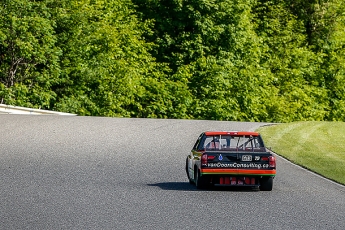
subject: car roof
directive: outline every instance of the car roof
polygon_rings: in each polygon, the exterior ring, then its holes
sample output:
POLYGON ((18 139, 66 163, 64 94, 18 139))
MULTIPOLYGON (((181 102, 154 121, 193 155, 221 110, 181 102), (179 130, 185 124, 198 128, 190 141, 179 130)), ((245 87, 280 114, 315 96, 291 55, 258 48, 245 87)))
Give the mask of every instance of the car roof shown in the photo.
POLYGON ((240 136, 249 135, 253 136, 257 136, 261 135, 257 132, 247 131, 208 131, 204 132, 206 136, 219 135, 223 135, 240 136))

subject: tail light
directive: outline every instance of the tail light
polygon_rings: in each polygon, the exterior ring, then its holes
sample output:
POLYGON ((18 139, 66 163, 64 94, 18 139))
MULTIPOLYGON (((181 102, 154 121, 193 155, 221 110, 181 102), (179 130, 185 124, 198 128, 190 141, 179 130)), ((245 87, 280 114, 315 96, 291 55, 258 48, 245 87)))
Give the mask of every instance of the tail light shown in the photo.
POLYGON ((276 160, 274 156, 269 156, 268 161, 269 159, 269 167, 274 168, 276 168, 276 160))
POLYGON ((203 154, 201 157, 201 164, 203 165, 207 165, 207 161, 208 157, 207 154, 203 154))
POLYGON ((207 155, 206 153, 202 155, 201 158, 201 164, 203 165, 207 165, 208 161, 208 160, 212 160, 216 158, 215 157, 214 155, 207 155))

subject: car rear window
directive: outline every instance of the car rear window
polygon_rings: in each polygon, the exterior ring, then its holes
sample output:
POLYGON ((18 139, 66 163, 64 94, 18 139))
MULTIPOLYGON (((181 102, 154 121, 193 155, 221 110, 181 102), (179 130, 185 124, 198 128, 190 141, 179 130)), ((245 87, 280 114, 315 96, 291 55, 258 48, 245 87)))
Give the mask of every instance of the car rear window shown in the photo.
POLYGON ((224 150, 231 149, 242 150, 240 149, 247 150, 248 148, 253 149, 255 148, 258 149, 265 147, 260 136, 252 136, 248 135, 242 136, 218 135, 213 135, 211 136, 205 136, 204 140, 201 141, 200 144, 199 148, 209 150, 224 150))

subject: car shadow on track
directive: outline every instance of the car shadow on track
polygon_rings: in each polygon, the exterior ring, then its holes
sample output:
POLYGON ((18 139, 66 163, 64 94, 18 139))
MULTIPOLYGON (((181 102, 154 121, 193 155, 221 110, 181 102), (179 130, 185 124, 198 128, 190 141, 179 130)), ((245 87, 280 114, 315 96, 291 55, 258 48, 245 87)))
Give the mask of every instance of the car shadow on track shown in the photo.
POLYGON ((158 187, 164 190, 168 190, 183 191, 196 191, 197 189, 192 185, 187 182, 164 182, 160 183, 148 184, 148 186, 151 186, 158 187))
POLYGON ((196 185, 191 184, 188 182, 164 182, 160 183, 148 184, 146 185, 151 186, 158 187, 164 190, 186 191, 224 191, 249 192, 253 192, 260 191, 256 188, 248 187, 244 187, 224 186, 215 186, 205 189, 198 189, 194 186, 196 185))

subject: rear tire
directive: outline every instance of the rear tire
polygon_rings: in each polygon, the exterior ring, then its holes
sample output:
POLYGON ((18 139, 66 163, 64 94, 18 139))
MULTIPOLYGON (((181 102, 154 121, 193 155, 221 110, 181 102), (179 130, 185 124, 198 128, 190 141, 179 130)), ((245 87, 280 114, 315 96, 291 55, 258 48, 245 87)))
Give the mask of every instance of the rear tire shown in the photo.
POLYGON ((186 168, 187 177, 189 181, 190 184, 193 184, 193 180, 190 178, 188 164, 188 156, 186 159, 186 165, 185 170, 186 168))
POLYGON ((196 170, 195 173, 195 184, 198 190, 199 189, 204 189, 206 187, 205 182, 205 178, 201 176, 200 177, 200 173, 199 170, 196 170))
POLYGON ((259 187, 261 191, 272 191, 273 187, 273 177, 265 177, 261 179, 260 182, 260 187, 259 187))

